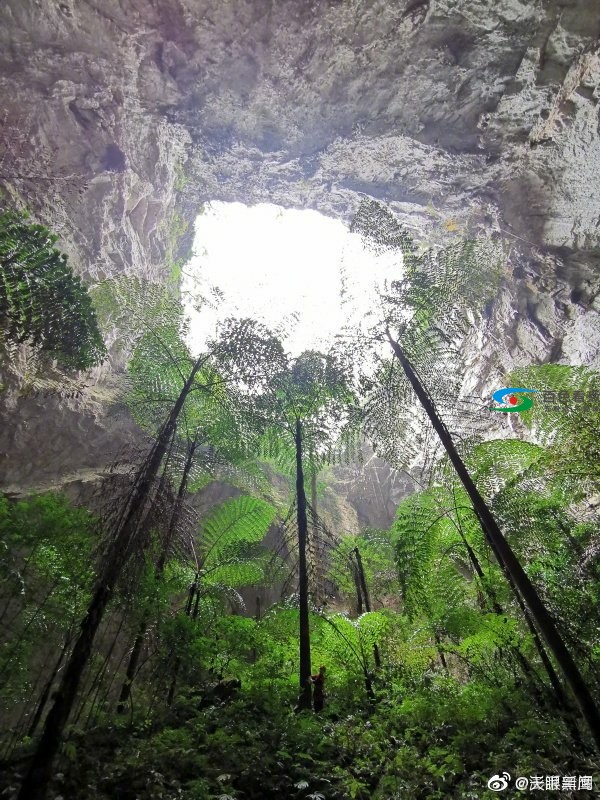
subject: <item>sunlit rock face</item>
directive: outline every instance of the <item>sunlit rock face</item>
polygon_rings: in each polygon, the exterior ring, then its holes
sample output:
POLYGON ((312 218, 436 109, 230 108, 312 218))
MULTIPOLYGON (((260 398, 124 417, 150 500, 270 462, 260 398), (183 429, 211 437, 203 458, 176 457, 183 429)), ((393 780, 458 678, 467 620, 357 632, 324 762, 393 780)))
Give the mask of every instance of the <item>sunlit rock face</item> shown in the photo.
MULTIPOLYGON (((364 195, 384 200, 417 235, 441 240, 465 233, 496 233, 511 246, 512 283, 499 297, 492 315, 499 342, 472 349, 472 383, 491 386, 510 362, 557 360, 598 364, 600 349, 597 278, 600 248, 600 137, 598 132, 600 7, 596 0, 398 0, 279 0, 4 0, 0 8, 1 175, 14 201, 23 202, 58 231, 79 272, 93 282, 125 272, 162 280, 175 259, 190 247, 193 218, 204 200, 271 201, 289 207, 309 207, 349 220, 364 195)), ((82 460, 100 468, 107 460, 88 434, 71 451, 73 472, 82 460)), ((36 461, 19 473, 21 482, 36 485, 36 461)), ((12 458, 19 461, 34 444, 23 437, 12 458)))

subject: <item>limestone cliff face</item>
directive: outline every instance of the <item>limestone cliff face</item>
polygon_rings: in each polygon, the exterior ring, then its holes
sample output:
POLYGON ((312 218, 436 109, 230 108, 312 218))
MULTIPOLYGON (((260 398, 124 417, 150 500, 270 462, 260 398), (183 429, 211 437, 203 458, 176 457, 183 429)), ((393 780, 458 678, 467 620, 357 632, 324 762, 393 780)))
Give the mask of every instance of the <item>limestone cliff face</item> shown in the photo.
MULTIPOLYGON (((194 216, 201 203, 211 200, 268 201, 291 207, 309 207, 349 220, 363 195, 385 200, 415 233, 445 237, 462 233, 495 232, 512 244, 513 282, 498 299, 493 314, 502 353, 493 357, 493 345, 472 349, 473 381, 490 385, 512 359, 598 363, 600 344, 598 301, 600 175, 600 7, 596 0, 147 0, 4 0, 0 12, 0 176, 13 202, 23 202, 57 230, 77 269, 91 282, 126 272, 160 280, 190 245, 194 216)), ((92 434, 115 423, 99 412, 69 446, 69 473, 107 463, 92 434)), ((10 446, 20 485, 34 485, 51 474, 54 449, 27 460, 34 442, 23 435, 10 446)), ((47 424, 63 425, 53 412, 47 424)))

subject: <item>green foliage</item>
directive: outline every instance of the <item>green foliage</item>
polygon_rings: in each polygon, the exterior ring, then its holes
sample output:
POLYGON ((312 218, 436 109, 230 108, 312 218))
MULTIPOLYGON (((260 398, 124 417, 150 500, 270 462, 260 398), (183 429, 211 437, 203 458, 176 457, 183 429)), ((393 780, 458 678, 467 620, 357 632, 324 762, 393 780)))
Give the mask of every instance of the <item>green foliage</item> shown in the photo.
POLYGON ((218 369, 233 380, 246 403, 246 413, 262 436, 262 453, 281 470, 295 474, 295 425, 298 420, 302 426, 303 460, 306 472, 316 471, 336 457, 336 451, 356 448, 357 400, 352 388, 352 378, 343 362, 332 353, 324 354, 308 350, 294 359, 285 354, 281 341, 269 330, 250 320, 227 320, 214 353, 218 369))
MULTIPOLYGON (((403 608, 416 625, 421 619, 449 663, 468 664, 473 675, 488 673, 499 659, 515 666, 515 654, 519 652, 543 673, 543 667, 521 613, 487 544, 468 497, 451 470, 443 462, 437 474, 442 484, 412 495, 400 504, 392 530, 403 608)), ((580 523, 574 513, 572 490, 557 483, 547 469, 547 451, 538 445, 516 440, 504 440, 479 443, 465 451, 465 461, 480 490, 570 646, 580 654, 582 670, 590 682, 594 681, 598 616, 583 609, 595 609, 598 601, 598 568, 596 539, 589 525, 580 523)))
MULTIPOLYGON (((175 558, 168 562, 155 611, 164 621, 152 624, 163 651, 174 648, 182 660, 180 699, 167 711, 149 682, 136 689, 132 717, 119 722, 107 714, 101 724, 69 738, 54 789, 74 800, 105 800, 130 793, 146 797, 215 798, 223 795, 254 800, 321 795, 327 800, 374 800, 485 797, 487 779, 504 763, 520 774, 591 774, 599 766, 571 744, 556 710, 532 705, 528 687, 515 679, 514 661, 506 656, 517 645, 533 658, 527 635, 508 596, 497 593, 507 611, 503 616, 482 605, 479 581, 465 575, 465 548, 457 527, 480 556, 491 586, 501 585, 464 496, 453 486, 437 486, 404 500, 389 539, 380 531, 343 541, 337 552, 359 545, 370 581, 386 568, 393 543, 412 616, 384 609, 352 619, 345 613, 311 614, 314 663, 327 665, 326 708, 321 714, 291 712, 296 692, 298 610, 292 603, 271 608, 260 620, 224 613, 225 606, 211 603, 221 587, 206 575, 198 619, 171 615, 169 597, 181 597, 193 574, 175 558), (205 704, 207 692, 219 676, 240 678, 242 687, 233 699, 205 704), (437 632, 450 672, 442 668, 433 632, 437 632), (372 645, 378 643, 384 667, 375 670, 372 645), (364 686, 367 673, 372 683, 375 700, 370 702, 364 686), (410 548, 417 548, 420 557, 411 561, 410 548)), ((0 534, 5 552, 12 552, 29 601, 60 574, 83 587, 90 578, 76 574, 82 563, 89 563, 91 516, 56 497, 46 496, 14 504, 0 501, 0 534), (36 543, 40 549, 28 560, 36 543)), ((202 570, 254 554, 275 515, 273 507, 257 498, 239 497, 222 504, 204 520, 197 541, 202 570)), ((538 527, 520 533, 533 565, 544 556, 542 579, 565 619, 582 613, 575 586, 567 596, 568 580, 559 581, 565 566, 559 526, 540 537, 557 509, 568 515, 557 494, 540 495, 529 516, 540 518, 538 527)), ((479 445, 471 466, 499 505, 517 487, 512 477, 523 477, 535 462, 536 449, 504 446, 509 466, 500 465, 500 480, 492 480, 495 460, 503 456, 500 444, 479 445)), ((41 635, 56 638, 77 615, 60 594, 55 611, 45 609, 41 628, 33 621, 11 663, 21 676, 12 678, 3 696, 6 709, 30 692, 27 664, 41 635)), ((152 595, 151 561, 141 592, 152 595)), ((533 499, 532 495, 512 512, 516 521, 533 499)), ((33 607, 23 622, 27 625, 36 611, 33 607)))
POLYGON ((389 531, 367 529, 357 536, 347 534, 342 536, 329 554, 330 568, 328 574, 329 579, 335 583, 338 592, 353 606, 356 601, 356 590, 354 574, 355 559, 352 550, 359 548, 367 586, 374 604, 382 603, 386 597, 397 596, 399 590, 397 573, 394 564, 394 551, 389 531))
POLYGON ((272 558, 268 552, 260 545, 274 519, 275 513, 274 507, 262 500, 248 496, 242 496, 225 502, 218 506, 202 524, 198 542, 202 582, 206 584, 225 585, 234 587, 262 583, 272 558))
POLYGON ((66 767, 55 782, 56 791, 75 800, 108 800, 117 797, 171 797, 186 800, 215 800, 223 795, 250 800, 306 799, 319 795, 328 800, 437 800, 491 797, 486 781, 506 763, 512 774, 595 774, 599 760, 567 745, 554 715, 532 708, 527 696, 512 688, 494 686, 480 680, 462 684, 437 674, 405 691, 398 673, 390 675, 396 701, 382 702, 368 710, 347 700, 338 714, 293 714, 271 687, 246 686, 234 701, 206 709, 196 707, 197 695, 189 693, 169 715, 158 715, 153 726, 136 725, 132 728, 97 730, 77 739, 77 766, 66 767))
POLYGON ((363 235, 365 242, 377 251, 395 253, 398 257, 398 278, 380 289, 380 307, 377 319, 371 318, 371 329, 355 337, 358 356, 363 362, 362 388, 365 399, 365 430, 378 454, 395 466, 406 469, 424 458, 434 463, 439 456, 439 443, 424 410, 419 404, 398 359, 382 358, 379 343, 387 330, 399 344, 448 428, 463 435, 480 433, 485 423, 470 400, 460 395, 466 369, 463 344, 469 334, 474 332, 474 323, 483 321, 487 305, 496 294, 504 269, 505 255, 498 244, 489 239, 456 242, 445 247, 421 251, 388 210, 376 202, 364 200, 351 227, 363 235))
POLYGON ((600 373, 585 367, 546 364, 514 370, 510 377, 518 385, 538 390, 539 394, 534 395, 534 407, 520 416, 531 431, 536 440, 547 447, 545 462, 546 472, 575 489, 584 487, 596 492, 600 487, 600 439, 598 432, 600 425, 600 373))
POLYGON ((178 163, 175 168, 175 187, 178 191, 182 190, 189 184, 190 180, 185 173, 185 170, 183 164, 178 163))
POLYGON ((503 272, 503 254, 491 240, 460 240, 441 248, 432 248, 422 251, 407 232, 403 230, 391 212, 374 200, 363 200, 351 226, 363 236, 366 245, 379 252, 393 252, 398 254, 402 272, 382 296, 388 313, 388 324, 394 322, 408 337, 408 344, 420 348, 423 338, 432 332, 448 346, 453 335, 462 335, 470 326, 469 314, 477 313, 483 305, 494 297, 503 272))
POLYGON ((0 324, 10 342, 27 343, 58 362, 59 366, 68 369, 83 370, 98 364, 104 359, 106 352, 90 296, 80 278, 75 275, 67 262, 67 257, 53 246, 58 238, 42 225, 28 223, 26 215, 4 210, 0 215, 0 324))
POLYGON ((346 680, 354 680, 374 670, 373 647, 381 643, 395 621, 393 612, 373 611, 362 615, 355 620, 344 614, 337 614, 324 617, 313 636, 314 654, 317 661, 335 664, 335 669, 344 668, 346 680))
POLYGON ((2 705, 23 697, 38 666, 38 648, 43 647, 52 651, 61 646, 65 635, 77 622, 85 609, 93 576, 92 552, 96 522, 85 509, 75 508, 61 495, 46 494, 13 503, 0 497, 0 655, 0 671, 2 687, 0 698, 2 705))
MULTIPOLYGON (((308 566, 317 564, 336 587, 325 610, 312 606, 309 615, 313 666, 327 666, 325 710, 292 713, 297 693, 299 608, 297 596, 269 606, 281 581, 284 563, 264 545, 277 510, 261 498, 245 495, 228 500, 198 519, 190 504, 163 570, 156 567, 172 507, 172 487, 159 496, 166 507, 145 520, 147 548, 129 572, 99 634, 98 650, 84 680, 71 738, 62 747, 54 793, 78 800, 121 798, 352 800, 435 800, 486 797, 486 780, 501 767, 524 774, 590 774, 599 766, 574 739, 556 705, 531 633, 488 545, 466 494, 445 460, 433 453, 432 484, 402 501, 390 531, 369 530, 339 538, 327 564, 314 541, 325 531, 316 514, 310 516, 308 566), (128 715, 113 715, 123 671, 135 640, 143 640, 128 715), (360 553, 374 612, 355 615, 356 548, 360 553), (242 685, 229 695, 219 695, 223 680, 236 677, 242 685), (245 613, 244 598, 260 595, 254 619, 245 613), (177 680, 174 704, 164 701, 177 680)), ((286 355, 278 336, 249 320, 229 321, 207 350, 183 406, 166 469, 175 487, 182 468, 182 443, 199 445, 187 488, 194 491, 227 462, 237 467, 261 453, 289 474, 295 469, 295 438, 300 425, 308 476, 356 444, 357 401, 352 370, 339 354, 309 351, 294 359, 286 355)), ((563 421, 542 408, 532 421, 536 442, 461 440, 466 465, 591 681, 598 668, 599 549, 594 513, 582 508, 576 484, 563 478, 577 466, 594 485, 595 441, 576 412, 563 421)), ((0 696, 17 742, 30 747, 25 724, 49 672, 42 661, 70 638, 85 608, 93 575, 94 520, 59 497, 44 496, 15 504, 0 498, 0 618, 5 616, 0 665, 7 678, 0 696)), ((393 223, 376 215, 375 240, 402 255, 404 276, 383 296, 387 320, 451 421, 462 368, 457 353, 462 338, 498 280, 497 259, 487 275, 477 269, 483 257, 499 255, 488 243, 459 243, 439 253, 422 253, 393 223)), ((103 326, 126 331, 131 308, 131 332, 122 339, 130 358, 126 402, 139 426, 154 435, 164 422, 196 363, 185 342, 180 303, 168 290, 128 279, 99 287, 95 299, 103 326)), ((407 463, 430 443, 398 364, 383 360, 365 380, 367 428, 394 463, 407 463)), ((538 385, 582 382, 595 388, 593 375, 543 370, 538 385)), ((279 525, 279 550, 285 551, 290 520, 279 525)), ((535 375, 518 378, 529 387, 535 375)))
MULTIPOLYGON (((175 324, 155 325, 151 329, 140 336, 128 364, 129 390, 126 397, 126 401, 137 423, 146 430, 153 433, 158 430, 176 401, 193 366, 193 359, 183 340, 179 326, 175 324)), ((193 431, 200 421, 195 414, 190 421, 189 430, 193 431)))
MULTIPOLYGON (((183 405, 177 430, 178 439, 185 442, 196 440, 198 444, 188 482, 188 491, 196 491, 217 476, 235 485, 256 489, 262 480, 262 473, 251 457, 259 448, 259 436, 245 413, 245 407, 234 387, 212 366, 210 353, 207 353, 183 405)), ((184 328, 177 322, 161 323, 162 311, 152 321, 152 326, 144 331, 135 344, 128 366, 128 388, 125 401, 139 426, 154 435, 168 416, 182 390, 195 362, 183 338, 184 328)), ((167 304, 165 311, 169 315, 171 307, 167 304)))
MULTIPOLYGON (((169 277, 170 284, 174 288, 178 288, 181 269, 186 259, 176 257, 181 255, 181 242, 182 238, 189 228, 189 222, 176 211, 175 211, 168 223, 165 223, 167 228, 166 255, 166 261, 171 264, 171 269, 169 277)), ((176 188, 184 188, 187 181, 182 171, 177 177, 176 182, 176 188)))
POLYGON ((6 497, 0 497, 0 549, 3 553, 1 568, 4 581, 15 581, 23 590, 24 586, 23 570, 35 563, 38 569, 58 574, 66 573, 73 577, 80 577, 85 583, 90 571, 82 572, 81 562, 85 561, 90 551, 92 532, 96 522, 87 510, 73 507, 64 496, 48 493, 11 503, 6 497))
POLYGON ((105 280, 93 287, 90 292, 101 330, 111 339, 113 352, 121 352, 127 357, 143 335, 152 335, 152 330, 173 327, 182 330, 183 322, 183 312, 180 300, 169 286, 144 280, 138 277, 121 276, 105 280))

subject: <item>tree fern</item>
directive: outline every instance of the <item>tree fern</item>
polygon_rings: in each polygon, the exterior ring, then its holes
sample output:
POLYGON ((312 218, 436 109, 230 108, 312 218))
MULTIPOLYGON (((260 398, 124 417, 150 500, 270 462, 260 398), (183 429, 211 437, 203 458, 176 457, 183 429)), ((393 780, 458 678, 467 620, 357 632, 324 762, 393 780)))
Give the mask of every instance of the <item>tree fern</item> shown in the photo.
MULTIPOLYGON (((143 336, 152 335, 152 331, 176 326, 181 335, 186 331, 181 300, 168 285, 152 282, 137 276, 121 276, 100 282, 91 288, 90 292, 100 327, 106 338, 112 353, 126 362, 135 346, 143 336)), ((153 338, 158 342, 158 336, 153 338)))
POLYGON ((327 576, 337 587, 338 592, 347 597, 353 597, 356 591, 353 551, 358 548, 361 556, 366 582, 375 601, 382 602, 386 596, 397 594, 399 590, 397 573, 394 567, 394 550, 389 531, 367 529, 359 535, 344 534, 330 552, 330 568, 327 576))
POLYGON ((424 385, 438 413, 452 432, 460 437, 483 433, 489 424, 489 417, 484 415, 481 402, 464 394, 465 367, 462 347, 468 334, 474 330, 474 321, 482 319, 484 306, 495 295, 502 276, 506 257, 499 244, 488 239, 462 241, 445 248, 420 252, 411 238, 399 225, 391 213, 375 201, 363 201, 352 226, 362 234, 366 244, 382 251, 395 252, 398 258, 398 279, 380 288, 381 309, 357 341, 357 346, 374 366, 363 386, 365 394, 365 429, 379 454, 395 466, 408 469, 427 453, 432 460, 442 453, 427 415, 416 399, 413 388, 398 361, 384 358, 377 343, 386 327, 401 341, 403 350, 424 385))
POLYGON ((431 617, 435 606, 443 605, 445 609, 452 608, 462 600, 460 587, 462 580, 460 574, 453 564, 453 555, 461 550, 460 538, 453 526, 443 525, 447 515, 451 514, 450 497, 442 487, 434 487, 429 490, 412 495, 400 504, 391 531, 404 609, 409 616, 422 612, 431 617))
POLYGON ((315 650, 324 662, 327 658, 335 663, 344 665, 349 672, 360 675, 365 680, 368 697, 374 699, 372 683, 375 665, 373 658, 374 648, 384 640, 393 623, 391 615, 385 611, 374 611, 353 619, 345 614, 322 615, 315 637, 315 650))
POLYGON ((61 368, 83 370, 100 363, 106 357, 106 351, 90 296, 81 279, 74 274, 67 261, 67 256, 59 252, 54 246, 58 238, 43 226, 28 223, 26 215, 4 210, 0 215, 0 326, 9 340, 15 343, 27 343, 58 362, 61 368))
POLYGON ((244 544, 252 544, 262 541, 274 519, 275 509, 269 504, 262 500, 249 496, 242 496, 225 502, 219 505, 202 524, 198 540, 198 546, 202 565, 206 564, 209 559, 217 559, 233 545, 244 544))
POLYGON ((222 332, 220 343, 214 351, 218 370, 235 377, 238 391, 247 398, 247 411, 264 440, 263 452, 281 465, 293 465, 295 481, 300 620, 300 707, 308 707, 310 701, 309 565, 312 560, 313 570, 320 569, 317 537, 309 538, 305 475, 316 474, 321 466, 331 460, 334 444, 346 445, 356 438, 357 403, 347 365, 332 352, 325 354, 307 350, 295 359, 286 354, 280 341, 267 329, 249 320, 228 320, 222 332))

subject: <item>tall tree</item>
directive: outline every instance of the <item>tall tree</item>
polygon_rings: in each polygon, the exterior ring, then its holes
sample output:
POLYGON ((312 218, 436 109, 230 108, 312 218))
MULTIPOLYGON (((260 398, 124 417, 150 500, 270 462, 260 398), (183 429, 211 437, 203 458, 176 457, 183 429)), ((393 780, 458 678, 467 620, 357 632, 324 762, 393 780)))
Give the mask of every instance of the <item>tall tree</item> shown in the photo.
POLYGON ((335 456, 335 447, 351 441, 352 422, 357 408, 350 375, 342 363, 332 353, 326 354, 308 350, 296 357, 286 356, 282 345, 272 333, 258 324, 245 320, 239 322, 230 321, 225 338, 231 345, 222 349, 219 355, 225 371, 238 377, 240 391, 245 385, 252 387, 248 397, 257 426, 263 432, 264 454, 282 463, 293 465, 298 543, 299 629, 299 708, 309 708, 311 703, 311 669, 309 607, 309 581, 307 551, 309 533, 306 490, 307 479, 335 456), (250 375, 237 368, 237 359, 243 354, 245 364, 250 364, 249 354, 256 355, 250 375))
POLYGON ((444 250, 420 254, 389 212, 374 203, 364 203, 355 223, 379 248, 397 250, 405 277, 381 291, 384 333, 399 367, 399 374, 391 364, 388 374, 395 377, 377 392, 377 407, 386 406, 385 420, 370 415, 370 429, 388 457, 398 455, 397 440, 402 438, 396 419, 390 427, 390 417, 398 406, 398 390, 400 386, 401 404, 410 406, 416 400, 465 489, 493 552, 516 586, 573 693, 597 745, 600 750, 600 714, 590 690, 543 601, 497 523, 489 507, 472 479, 448 425, 466 433, 465 416, 474 430, 481 419, 467 413, 465 405, 459 402, 464 371, 461 348, 476 316, 495 295, 502 272, 501 254, 485 243, 462 242, 444 250))
MULTIPOLYGON (((356 566, 356 572, 361 591, 362 598, 364 602, 365 610, 368 614, 372 611, 371 602, 361 555, 359 548, 355 547, 352 553, 356 566)), ((378 644, 374 642, 373 651, 375 664, 377 668, 381 668, 381 662, 378 644)))
MULTIPOLYGON (((175 502, 172 508, 155 567, 154 576, 156 582, 161 582, 165 567, 173 542, 181 515, 189 478, 192 469, 195 452, 198 445, 197 439, 195 437, 188 445, 188 450, 179 485, 175 502)), ((117 713, 124 713, 125 705, 131 693, 131 686, 136 674, 148 625, 148 619, 145 614, 141 621, 136 635, 127 666, 125 679, 120 692, 117 713)))
MULTIPOLYGON (((19 800, 42 800, 46 795, 53 761, 61 742, 66 724, 77 694, 82 675, 91 655, 94 638, 124 567, 135 550, 139 547, 146 521, 151 512, 157 486, 157 476, 188 400, 193 392, 208 393, 222 389, 222 379, 207 367, 212 356, 210 350, 193 359, 187 351, 183 360, 181 339, 173 332, 177 354, 169 353, 169 360, 173 365, 179 382, 174 401, 166 397, 167 414, 158 431, 155 441, 135 476, 131 490, 119 511, 112 520, 109 538, 86 615, 81 622, 79 633, 64 669, 60 685, 53 704, 46 718, 43 731, 19 794, 19 800), (180 359, 187 363, 187 372, 184 364, 180 363, 180 359)), ((162 351, 169 350, 169 345, 159 331, 150 331, 150 337, 162 351)))

